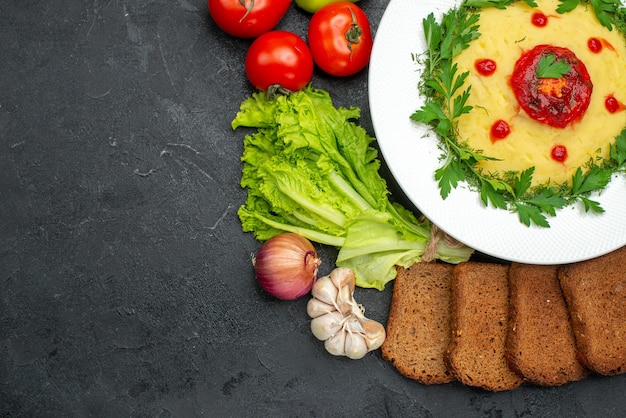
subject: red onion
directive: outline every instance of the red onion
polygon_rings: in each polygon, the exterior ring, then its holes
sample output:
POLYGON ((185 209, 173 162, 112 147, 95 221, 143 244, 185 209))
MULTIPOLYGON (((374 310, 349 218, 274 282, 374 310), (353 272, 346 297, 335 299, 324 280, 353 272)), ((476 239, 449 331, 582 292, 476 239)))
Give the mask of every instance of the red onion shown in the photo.
POLYGON ((257 279, 262 287, 270 294, 280 299, 287 300, 294 300, 308 293, 317 277, 318 268, 321 263, 313 246, 310 241, 299 235, 291 233, 282 233, 271 238, 262 245, 253 261, 257 279))

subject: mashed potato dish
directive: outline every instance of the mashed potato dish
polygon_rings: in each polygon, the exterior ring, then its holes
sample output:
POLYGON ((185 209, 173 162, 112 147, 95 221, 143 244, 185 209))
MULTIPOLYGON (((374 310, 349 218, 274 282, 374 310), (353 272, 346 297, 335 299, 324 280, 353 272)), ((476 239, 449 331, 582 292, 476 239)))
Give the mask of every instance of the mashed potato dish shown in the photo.
POLYGON ((498 160, 479 161, 479 167, 485 172, 501 176, 508 172, 519 172, 534 166, 533 184, 561 184, 569 182, 579 167, 585 168, 590 160, 598 161, 609 156, 610 145, 626 126, 626 44, 624 34, 614 28, 610 30, 599 22, 591 7, 583 3, 570 12, 558 14, 559 0, 537 0, 537 7, 530 7, 524 2, 515 2, 504 9, 486 8, 479 11, 479 37, 469 43, 469 47, 453 59, 461 72, 469 72, 465 84, 471 87, 468 103, 474 109, 458 118, 458 142, 466 142, 472 148, 498 160))

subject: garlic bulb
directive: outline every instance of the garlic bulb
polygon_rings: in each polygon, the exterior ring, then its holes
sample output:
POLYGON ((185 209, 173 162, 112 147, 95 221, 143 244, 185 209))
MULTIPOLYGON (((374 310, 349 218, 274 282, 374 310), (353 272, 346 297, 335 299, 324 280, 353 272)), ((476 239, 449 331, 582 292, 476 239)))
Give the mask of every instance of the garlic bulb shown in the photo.
POLYGON ((380 348, 386 336, 385 329, 380 323, 365 317, 363 307, 354 301, 355 277, 354 272, 347 268, 336 268, 328 275, 320 278, 312 285, 312 296, 307 305, 307 313, 312 318, 311 329, 315 337, 324 342, 325 348, 330 354, 338 356, 346 356, 352 359, 359 359, 365 356, 367 352, 380 348))

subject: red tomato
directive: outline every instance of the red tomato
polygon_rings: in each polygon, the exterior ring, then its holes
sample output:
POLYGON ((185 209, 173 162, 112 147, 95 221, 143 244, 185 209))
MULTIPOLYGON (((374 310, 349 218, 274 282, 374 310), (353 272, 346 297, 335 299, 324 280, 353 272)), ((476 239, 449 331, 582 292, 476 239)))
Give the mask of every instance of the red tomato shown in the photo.
POLYGON ((328 4, 314 13, 309 24, 308 33, 308 41, 315 64, 326 73, 337 76, 345 76, 352 75, 360 71, 367 65, 369 61, 373 43, 369 20, 364 12, 359 7, 352 3, 343 1, 328 4))
POLYGON ((573 122, 580 120, 587 110, 590 103, 593 89, 593 83, 585 65, 571 49, 545 44, 541 44, 522 54, 515 64, 510 80, 510 84, 520 106, 532 119, 556 128, 564 128, 573 122), (539 77, 537 69, 542 57, 551 55, 558 61, 563 61, 568 64, 569 70, 561 78, 539 77))
POLYGON ((293 33, 285 31, 271 31, 263 34, 253 41, 246 55, 245 64, 246 73, 251 84, 262 91, 266 91, 272 86, 279 86, 293 92, 300 90, 308 84, 312 77, 314 65, 310 51, 307 45, 300 37, 293 33))
POLYGON ((272 29, 276 26, 286 13, 291 3, 291 0, 208 0, 208 7, 210 15, 219 27, 226 32, 234 36, 244 38, 253 38, 272 29))

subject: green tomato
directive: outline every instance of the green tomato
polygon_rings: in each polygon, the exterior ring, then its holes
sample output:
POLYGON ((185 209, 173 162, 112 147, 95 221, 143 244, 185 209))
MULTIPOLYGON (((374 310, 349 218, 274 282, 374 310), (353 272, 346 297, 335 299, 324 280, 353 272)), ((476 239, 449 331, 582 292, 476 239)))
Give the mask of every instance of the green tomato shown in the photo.
POLYGON ((296 5, 308 12, 314 13, 322 7, 328 4, 333 3, 340 1, 349 1, 355 3, 360 0, 295 0, 296 5))

